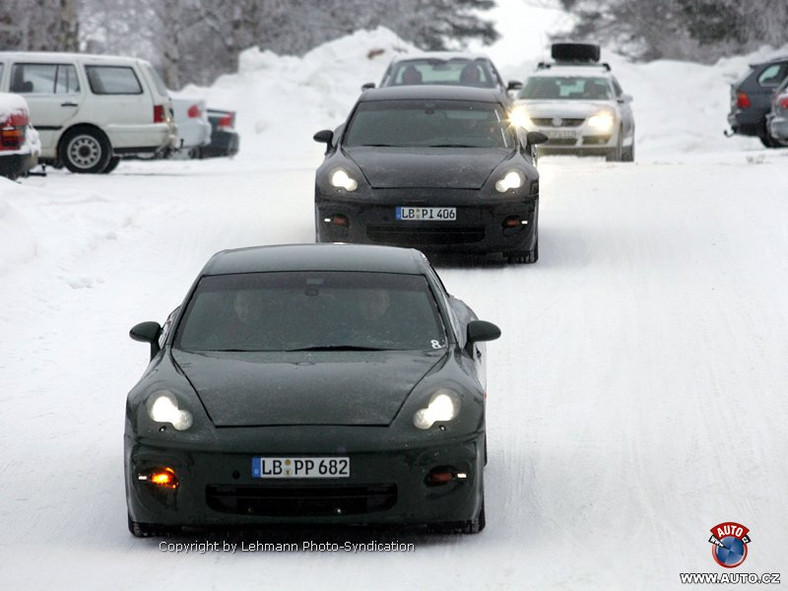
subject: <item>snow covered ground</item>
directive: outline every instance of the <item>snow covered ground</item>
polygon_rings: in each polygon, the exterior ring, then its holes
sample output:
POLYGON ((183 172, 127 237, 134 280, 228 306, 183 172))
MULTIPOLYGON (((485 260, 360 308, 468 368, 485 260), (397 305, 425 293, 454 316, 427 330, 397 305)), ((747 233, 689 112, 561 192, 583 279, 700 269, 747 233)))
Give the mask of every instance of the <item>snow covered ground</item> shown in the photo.
MULTIPOLYGON (((18 182, 0 181, 0 589, 426 589, 680 589, 680 572, 723 572, 711 557, 710 527, 727 520, 750 527, 749 557, 739 571, 788 575, 783 547, 788 526, 788 396, 788 312, 788 150, 764 150, 755 139, 723 137, 729 84, 758 55, 726 59, 712 67, 668 61, 635 66, 614 55, 605 55, 634 101, 637 129, 636 164, 558 157, 542 159, 541 260, 534 266, 440 266, 447 288, 504 329, 502 338, 489 345, 487 528, 477 536, 427 536, 412 532, 304 530, 225 537, 209 536, 135 540, 126 529, 122 444, 125 395, 145 368, 148 348, 127 338, 128 329, 139 320, 161 320, 176 306, 205 260, 218 249, 256 244, 312 241, 313 174, 323 155, 311 134, 341 122, 364 82, 378 80, 391 53, 408 47, 385 30, 358 33, 317 49, 301 59, 248 51, 239 74, 222 78, 213 87, 185 89, 216 107, 237 108, 242 150, 234 160, 123 162, 113 174, 79 176, 60 171, 18 182), (256 542, 338 543, 337 551, 265 552, 256 542), (344 542, 413 543, 413 552, 345 552, 344 542), (243 544, 254 552, 224 551, 223 542, 243 544), (189 542, 204 543, 187 553, 174 551, 189 542)), ((508 60, 506 77, 522 79, 538 56, 508 60)))

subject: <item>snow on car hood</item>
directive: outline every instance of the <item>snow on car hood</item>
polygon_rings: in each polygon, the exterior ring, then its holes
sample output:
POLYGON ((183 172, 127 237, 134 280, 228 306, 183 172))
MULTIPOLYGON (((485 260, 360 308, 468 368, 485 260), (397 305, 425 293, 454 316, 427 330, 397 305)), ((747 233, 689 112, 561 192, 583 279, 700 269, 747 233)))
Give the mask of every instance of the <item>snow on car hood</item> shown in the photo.
POLYGON ((345 153, 357 164, 373 188, 427 188, 480 189, 493 171, 501 162, 511 156, 512 149, 430 148, 401 150, 396 148, 364 148, 345 149, 345 153))
POLYGON ((412 389, 442 357, 408 352, 241 353, 220 352, 200 353, 173 351, 173 357, 197 392, 216 427, 276 425, 389 425, 412 389))

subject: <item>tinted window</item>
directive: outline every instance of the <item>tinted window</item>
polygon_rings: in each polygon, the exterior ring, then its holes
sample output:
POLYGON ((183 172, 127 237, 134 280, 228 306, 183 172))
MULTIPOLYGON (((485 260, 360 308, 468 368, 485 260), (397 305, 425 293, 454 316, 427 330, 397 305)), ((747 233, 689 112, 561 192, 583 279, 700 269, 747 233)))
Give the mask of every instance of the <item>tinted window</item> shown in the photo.
POLYGON ((495 103, 464 101, 439 101, 401 100, 397 101, 372 101, 360 103, 348 124, 343 142, 346 147, 363 146, 419 147, 513 147, 516 142, 516 136, 503 107, 495 103))
POLYGON ((18 93, 66 94, 79 92, 80 87, 76 72, 76 68, 72 65, 66 64, 34 64, 23 63, 12 65, 10 91, 18 93))
POLYGON ((177 330, 175 347, 186 350, 293 351, 291 350, 346 348, 352 349, 423 350, 438 349, 445 346, 445 333, 432 292, 423 276, 379 273, 331 272, 275 272, 204 277, 200 282, 177 330))
POLYGON ((86 66, 86 71, 90 87, 93 93, 98 95, 111 94, 115 95, 120 94, 142 94, 142 88, 138 79, 132 67, 110 66, 86 66))
POLYGON ((782 63, 777 64, 773 64, 765 68, 758 77, 758 83, 762 86, 777 86, 785 77, 788 64, 782 63))

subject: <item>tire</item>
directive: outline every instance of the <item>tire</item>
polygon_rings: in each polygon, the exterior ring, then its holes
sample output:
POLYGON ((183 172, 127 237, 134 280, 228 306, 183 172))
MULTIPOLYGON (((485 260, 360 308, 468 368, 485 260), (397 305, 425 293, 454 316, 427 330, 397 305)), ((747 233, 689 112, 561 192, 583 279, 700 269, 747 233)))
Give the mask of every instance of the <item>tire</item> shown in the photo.
POLYGON ((101 172, 103 174, 107 174, 113 171, 118 165, 121 159, 120 157, 116 156, 112 156, 109 161, 107 165, 101 172))
POLYGON ((140 538, 144 538, 154 536, 158 534, 158 528, 152 524, 142 523, 133 521, 130 515, 128 515, 128 529, 133 536, 140 538))
POLYGON ((108 165, 112 156, 111 146, 105 135, 99 130, 88 128, 76 128, 67 132, 60 142, 59 153, 60 159, 70 172, 94 174, 103 172, 108 165))
POLYGON ((623 149, 622 157, 622 161, 627 162, 634 162, 635 158, 635 144, 633 139, 633 143, 630 146, 623 149))
POLYGON ((539 257, 538 242, 538 236, 533 249, 528 251, 517 251, 507 254, 507 261, 512 264, 533 264, 537 262, 539 257))
POLYGON ((623 130, 621 127, 618 132, 617 139, 617 144, 613 151, 607 154, 606 161, 610 162, 615 161, 623 161, 623 130))

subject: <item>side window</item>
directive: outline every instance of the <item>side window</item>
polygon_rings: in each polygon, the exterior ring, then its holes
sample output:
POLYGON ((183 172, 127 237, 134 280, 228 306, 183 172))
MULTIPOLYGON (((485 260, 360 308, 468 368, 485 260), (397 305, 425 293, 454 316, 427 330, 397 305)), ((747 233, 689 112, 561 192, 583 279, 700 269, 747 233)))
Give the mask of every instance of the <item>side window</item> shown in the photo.
POLYGON ((611 78, 611 82, 612 82, 616 97, 621 97, 623 93, 623 90, 616 78, 611 78))
POLYGON ((2 63, 0 63, 0 79, 1 81, 4 69, 4 64, 2 63))
POLYGON ((40 64, 21 63, 12 65, 10 91, 19 93, 60 94, 66 94, 79 92, 80 87, 75 67, 69 64, 40 64))
POLYGON ((758 83, 762 86, 776 86, 785 78, 788 67, 788 64, 784 63, 779 63, 777 64, 773 64, 764 69, 758 77, 758 83))
POLYGON ((142 87, 134 71, 131 67, 118 66, 86 66, 86 72, 89 84, 91 89, 94 94, 101 95, 142 94, 142 87))

